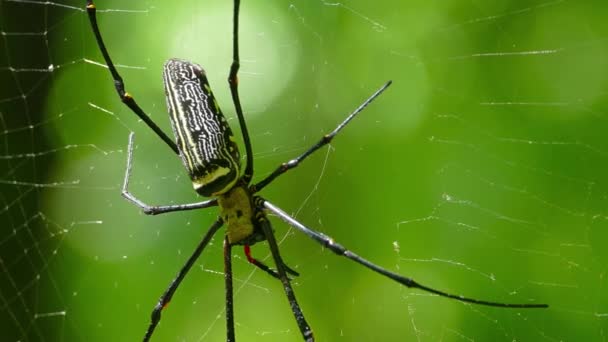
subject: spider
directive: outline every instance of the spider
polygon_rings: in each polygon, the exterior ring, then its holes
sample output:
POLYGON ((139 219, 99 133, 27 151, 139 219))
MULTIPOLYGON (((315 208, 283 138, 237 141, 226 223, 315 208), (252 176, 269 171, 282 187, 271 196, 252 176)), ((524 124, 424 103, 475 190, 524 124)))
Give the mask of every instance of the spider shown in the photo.
POLYGON ((389 80, 352 112, 333 130, 299 156, 278 166, 272 173, 260 181, 252 184, 253 172, 252 146, 239 99, 237 75, 240 67, 238 33, 240 0, 234 0, 233 21, 233 59, 228 77, 228 81, 246 152, 246 164, 241 176, 240 155, 233 134, 212 93, 204 71, 199 65, 181 59, 170 59, 164 64, 163 75, 167 104, 175 142, 162 131, 138 105, 132 95, 125 91, 125 85, 114 64, 103 41, 96 19, 96 7, 92 0, 87 0, 86 9, 96 41, 114 81, 114 85, 121 100, 162 139, 175 154, 179 155, 191 179, 195 191, 200 195, 214 198, 201 202, 160 206, 149 206, 129 192, 128 187, 132 168, 134 133, 130 133, 125 176, 122 188, 122 196, 149 215, 219 206, 220 215, 204 235, 201 241, 165 291, 160 297, 151 314, 151 319, 143 340, 148 341, 160 321, 162 312, 197 259, 223 224, 227 226, 223 244, 227 341, 235 341, 231 252, 233 246, 242 245, 248 261, 281 282, 300 332, 305 341, 314 341, 313 333, 302 312, 290 283, 291 277, 299 274, 286 265, 282 258, 270 223, 266 213, 270 212, 333 252, 410 288, 415 288, 437 295, 474 304, 507 308, 547 308, 547 304, 511 304, 474 299, 437 290, 383 268, 361 257, 338 243, 330 237, 307 227, 257 193, 263 189, 279 176, 296 167, 309 156, 330 142, 341 130, 390 85, 389 80), (276 271, 251 256, 250 245, 266 240, 275 264, 276 271))

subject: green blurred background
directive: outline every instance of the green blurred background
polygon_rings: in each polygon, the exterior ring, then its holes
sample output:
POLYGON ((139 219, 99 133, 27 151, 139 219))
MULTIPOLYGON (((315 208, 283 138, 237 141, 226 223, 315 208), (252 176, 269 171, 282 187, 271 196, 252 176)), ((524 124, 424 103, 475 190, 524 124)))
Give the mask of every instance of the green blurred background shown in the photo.
MULTIPOLYGON (((332 254, 273 218, 284 259, 302 274, 293 282, 300 304, 319 341, 554 340, 586 341, 605 340, 608 333, 608 251, 607 118, 608 25, 606 1, 347 1, 339 3, 305 0, 275 1, 243 0, 241 19, 241 97, 253 143, 257 180, 304 150, 389 79, 395 83, 330 145, 263 191, 264 196, 311 227, 322 231, 366 258, 434 288, 471 297, 503 302, 549 303, 550 310, 512 310, 474 306, 407 289, 332 254)), ((156 301, 218 213, 213 209, 148 217, 120 197, 129 131, 137 135, 131 191, 151 205, 198 201, 180 161, 118 99, 90 30, 83 1, 32 2, 0 1, 0 150, 0 329, 3 341, 132 341, 141 339, 156 301)), ((97 1, 101 30, 130 92, 165 132, 170 132, 161 79, 162 63, 172 57, 194 60, 206 69, 218 101, 238 132, 226 79, 231 59, 231 1, 97 1)), ((225 339, 221 235, 217 236, 180 287, 155 334, 155 341, 220 341, 225 339)), ((238 248, 234 254, 236 329, 238 341, 301 341, 280 283, 249 265, 238 248)), ((271 263, 265 242, 254 246, 254 254, 271 263)))

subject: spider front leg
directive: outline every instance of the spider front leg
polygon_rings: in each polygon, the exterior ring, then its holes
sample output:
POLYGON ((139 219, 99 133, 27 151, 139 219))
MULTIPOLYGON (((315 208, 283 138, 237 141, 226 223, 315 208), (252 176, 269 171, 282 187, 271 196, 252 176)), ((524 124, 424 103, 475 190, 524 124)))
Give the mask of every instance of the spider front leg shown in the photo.
POLYGON ((151 314, 151 320, 148 328, 146 331, 143 341, 145 342, 149 341, 156 327, 160 321, 162 309, 165 309, 171 300, 174 294, 189 271, 218 230, 223 224, 222 219, 217 219, 205 234, 193 253, 182 267, 176 276, 159 299, 151 314))
POLYGON ((391 279, 409 288, 416 288, 430 293, 464 302, 480 305, 507 308, 523 308, 527 309, 538 308, 547 308, 548 304, 532 304, 504 303, 481 300, 448 293, 421 284, 412 279, 387 270, 361 257, 338 243, 332 238, 320 232, 310 229, 271 203, 259 198, 258 202, 261 207, 269 210, 291 226, 299 230, 320 244, 329 249, 336 254, 347 258, 373 271, 391 279))
POLYGON ((166 135, 159 126, 155 124, 153 120, 139 107, 132 95, 125 91, 125 85, 123 80, 116 68, 107 50, 98 26, 96 14, 96 6, 92 0, 87 0, 86 8, 91 26, 95 36, 96 41, 114 81, 115 88, 122 102, 126 105, 142 120, 177 154, 180 155, 177 147, 173 140, 166 135))
POLYGON ((223 248, 224 252, 224 265, 225 287, 225 293, 226 299, 225 306, 226 318, 227 338, 227 342, 234 342, 235 340, 234 322, 233 299, 233 282, 231 254, 231 248, 232 248, 227 235, 224 240, 223 248))
POLYGON ((213 199, 200 202, 183 204, 160 206, 149 206, 134 196, 128 189, 132 168, 134 138, 134 134, 132 131, 129 136, 129 141, 127 155, 127 165, 121 193, 123 197, 140 208, 147 215, 156 215, 170 212, 191 210, 205 208, 213 206, 217 206, 217 200, 213 199))
MULTIPOLYGON (((282 283, 284 290, 302 336, 306 342, 314 342, 314 338, 312 330, 308 324, 297 301, 296 297, 287 274, 284 261, 282 260, 276 240, 269 221, 265 217, 261 217, 258 222, 261 226, 265 237, 269 246, 277 269, 278 277, 282 283)), ((259 199, 254 199, 258 204, 259 199)))

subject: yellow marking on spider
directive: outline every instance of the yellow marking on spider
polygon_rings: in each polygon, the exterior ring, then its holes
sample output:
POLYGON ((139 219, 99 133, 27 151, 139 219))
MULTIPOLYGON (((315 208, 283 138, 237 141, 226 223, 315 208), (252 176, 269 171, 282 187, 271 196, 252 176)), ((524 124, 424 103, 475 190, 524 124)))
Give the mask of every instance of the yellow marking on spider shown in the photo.
POLYGON ((241 186, 237 186, 222 195, 218 197, 218 203, 221 212, 220 217, 223 219, 227 226, 227 234, 230 244, 238 244, 249 237, 253 234, 254 228, 252 221, 253 213, 252 203, 246 189, 241 186))
MULTIPOLYGON (((217 179, 230 173, 231 168, 220 167, 215 170, 202 176, 192 180, 193 188, 197 191, 201 188, 211 183, 217 179)), ((228 189, 229 189, 235 184, 239 177, 234 177, 225 187, 211 195, 215 196, 220 195, 228 189)))

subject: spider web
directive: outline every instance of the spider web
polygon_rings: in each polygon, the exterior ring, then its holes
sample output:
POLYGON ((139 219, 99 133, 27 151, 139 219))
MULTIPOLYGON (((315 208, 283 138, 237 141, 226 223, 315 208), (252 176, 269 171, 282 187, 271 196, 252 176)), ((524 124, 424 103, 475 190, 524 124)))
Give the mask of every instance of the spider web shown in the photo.
MULTIPOLYGON (((506 310, 469 305, 404 288, 338 257, 274 220, 284 259, 302 275, 293 281, 297 297, 319 341, 407 340, 606 340, 608 321, 607 269, 608 213, 606 107, 608 56, 606 6, 600 1, 402 2, 352 0, 343 2, 293 0, 289 2, 251 0, 242 3, 241 58, 241 95, 253 143, 257 179, 308 147, 389 78, 395 83, 327 148, 265 189, 263 195, 312 228, 325 232, 364 257, 434 288, 470 297, 510 303, 549 303, 547 310, 506 310)), ((214 209, 147 217, 120 197, 129 131, 137 133, 131 190, 148 204, 165 204, 197 201, 180 162, 117 98, 92 36, 83 2, 1 0, 0 5, 0 189, 0 331, 5 341, 131 341, 141 339, 155 302, 217 214, 214 209)), ((99 0, 99 20, 107 45, 132 94, 151 117, 169 132, 160 74, 162 62, 171 57, 187 58, 204 65, 219 102, 237 130, 226 79, 231 56, 231 5, 229 1, 128 3, 99 0)), ((197 263, 163 315, 154 340, 216 341, 225 339, 221 237, 217 236, 197 263)), ((243 341, 301 341, 279 283, 256 270, 234 249, 236 335, 243 341)), ((255 245, 253 253, 271 263, 264 244, 255 245)))

